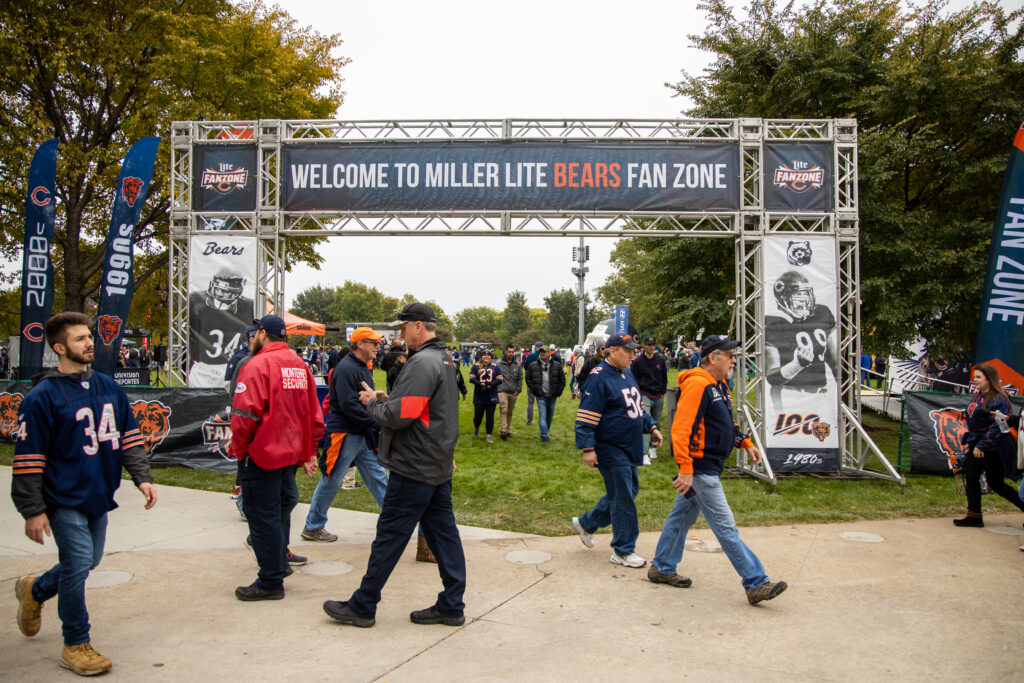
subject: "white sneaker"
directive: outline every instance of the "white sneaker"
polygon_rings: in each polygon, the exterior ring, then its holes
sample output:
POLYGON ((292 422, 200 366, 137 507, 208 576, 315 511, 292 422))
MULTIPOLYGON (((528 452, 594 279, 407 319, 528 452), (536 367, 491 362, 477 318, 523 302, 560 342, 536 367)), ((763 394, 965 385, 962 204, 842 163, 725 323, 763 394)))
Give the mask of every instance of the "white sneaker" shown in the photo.
POLYGON ((642 465, 651 465, 652 463, 650 457, 646 454, 643 456, 643 460, 642 465))
POLYGON ((577 516, 572 519, 572 527, 578 532, 581 542, 588 548, 593 548, 593 534, 586 531, 581 525, 577 516))
POLYGON ((652 447, 649 450, 649 456, 651 460, 656 459, 658 457, 656 448, 652 447))
POLYGON ((609 558, 611 563, 625 566, 631 568, 643 568, 646 564, 646 560, 632 552, 629 556, 621 556, 616 553, 609 558))

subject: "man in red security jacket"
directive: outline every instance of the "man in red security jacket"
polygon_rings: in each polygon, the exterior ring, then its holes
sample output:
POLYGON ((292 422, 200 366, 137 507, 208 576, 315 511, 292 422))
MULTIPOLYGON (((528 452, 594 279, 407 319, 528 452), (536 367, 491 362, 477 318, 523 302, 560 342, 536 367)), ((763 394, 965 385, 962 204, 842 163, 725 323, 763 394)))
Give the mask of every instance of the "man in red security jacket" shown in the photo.
POLYGON ((232 437, 228 453, 240 462, 239 477, 242 487, 243 509, 249 525, 251 545, 260 568, 257 580, 249 586, 237 587, 236 598, 246 601, 284 598, 283 580, 288 570, 286 557, 290 526, 290 514, 299 500, 295 480, 296 466, 302 463, 309 476, 317 469, 312 457, 324 432, 323 414, 317 399, 315 384, 309 367, 288 347, 285 324, 281 316, 269 315, 256 322, 258 328, 253 339, 253 356, 240 370, 234 393, 231 420, 232 437))

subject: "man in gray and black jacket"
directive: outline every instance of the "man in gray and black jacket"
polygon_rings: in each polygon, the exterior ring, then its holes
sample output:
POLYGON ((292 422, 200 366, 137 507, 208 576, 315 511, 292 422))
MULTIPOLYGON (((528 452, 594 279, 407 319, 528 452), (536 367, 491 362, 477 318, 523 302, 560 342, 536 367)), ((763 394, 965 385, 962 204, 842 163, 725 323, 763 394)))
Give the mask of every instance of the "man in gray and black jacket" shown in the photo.
POLYGON ((382 426, 378 455, 379 462, 391 471, 366 572, 359 587, 347 601, 325 601, 324 612, 339 622, 366 628, 374 625, 376 608, 382 589, 405 548, 418 522, 437 563, 444 587, 433 606, 410 613, 413 623, 458 626, 465 622, 463 597, 466 585, 465 558, 452 507, 451 488, 454 449, 458 438, 458 394, 455 365, 436 336, 436 314, 430 306, 415 302, 404 307, 396 322, 411 352, 390 396, 364 385, 359 397, 371 418, 382 426))
POLYGON ((511 435, 510 428, 511 418, 517 399, 523 388, 523 366, 516 358, 516 350, 514 345, 508 344, 501 359, 497 363, 503 379, 498 388, 499 408, 499 427, 501 440, 508 439, 511 435))

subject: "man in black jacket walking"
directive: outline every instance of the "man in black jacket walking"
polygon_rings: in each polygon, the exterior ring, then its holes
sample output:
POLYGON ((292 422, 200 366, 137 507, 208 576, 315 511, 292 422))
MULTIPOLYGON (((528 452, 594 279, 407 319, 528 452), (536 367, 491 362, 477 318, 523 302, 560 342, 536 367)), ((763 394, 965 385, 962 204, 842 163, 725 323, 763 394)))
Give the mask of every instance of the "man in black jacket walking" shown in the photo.
POLYGON ((549 431, 553 420, 556 400, 564 391, 566 381, 561 363, 551 355, 548 349, 540 348, 538 360, 530 364, 526 369, 526 382, 529 389, 537 398, 540 435, 542 442, 549 442, 549 431))
POLYGON ((338 622, 365 628, 374 626, 376 608, 383 587, 398 561, 417 523, 436 559, 444 587, 433 606, 412 612, 409 616, 414 623, 459 626, 465 622, 463 597, 466 585, 465 558, 452 507, 451 482, 454 466, 453 455, 458 436, 458 391, 456 387, 456 367, 435 335, 436 317, 434 310, 425 304, 413 303, 403 308, 396 322, 410 350, 409 358, 390 396, 364 385, 359 397, 371 419, 382 425, 378 459, 391 471, 366 572, 359 587, 347 601, 326 601, 323 606, 326 613, 338 622))
MULTIPOLYGON (((661 419, 664 401, 664 396, 667 390, 667 362, 657 351, 656 339, 652 336, 647 336, 644 340, 643 352, 631 362, 630 370, 634 377, 641 393, 643 410, 650 415, 657 424, 661 424, 661 419)), ((645 434, 643 464, 650 465, 652 459, 657 458, 657 449, 649 444, 649 436, 645 434)))

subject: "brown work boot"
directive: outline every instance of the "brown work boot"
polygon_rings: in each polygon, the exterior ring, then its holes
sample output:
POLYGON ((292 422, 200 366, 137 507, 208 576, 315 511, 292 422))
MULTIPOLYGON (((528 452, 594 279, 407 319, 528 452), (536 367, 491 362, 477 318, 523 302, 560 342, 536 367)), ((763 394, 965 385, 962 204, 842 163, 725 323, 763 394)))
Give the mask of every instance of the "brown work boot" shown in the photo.
POLYGON ((94 650, 89 642, 76 645, 63 647, 60 663, 61 666, 83 676, 90 676, 100 674, 112 669, 112 662, 94 650))
POLYGON ((677 573, 666 574, 659 571, 652 563, 648 573, 648 579, 653 583, 662 583, 676 587, 687 588, 692 585, 692 579, 682 576, 677 573))
POLYGON ((15 591, 18 602, 17 622, 20 630, 26 636, 30 637, 36 635, 40 629, 42 604, 32 597, 32 588, 35 578, 30 576, 18 578, 15 585, 15 591))
POLYGON ((788 586, 784 580, 777 582, 768 582, 759 586, 754 588, 746 589, 746 592, 749 604, 755 605, 764 600, 772 600, 786 590, 788 586))
POLYGON ((426 540, 425 536, 418 534, 416 561, 421 562, 438 563, 426 540))

